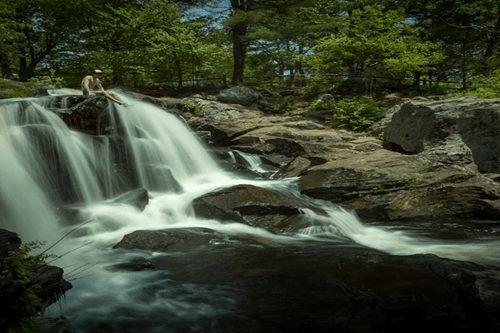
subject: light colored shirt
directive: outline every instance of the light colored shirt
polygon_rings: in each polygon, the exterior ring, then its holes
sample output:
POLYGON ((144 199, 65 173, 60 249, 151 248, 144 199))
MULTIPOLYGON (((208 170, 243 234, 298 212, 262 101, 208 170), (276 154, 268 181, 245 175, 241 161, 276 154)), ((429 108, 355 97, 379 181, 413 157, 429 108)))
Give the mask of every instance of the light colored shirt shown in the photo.
POLYGON ((83 78, 81 82, 81 90, 83 91, 84 95, 88 95, 96 87, 97 87, 99 91, 104 91, 104 89, 101 84, 100 80, 98 78, 94 78, 92 75, 88 75, 83 78))

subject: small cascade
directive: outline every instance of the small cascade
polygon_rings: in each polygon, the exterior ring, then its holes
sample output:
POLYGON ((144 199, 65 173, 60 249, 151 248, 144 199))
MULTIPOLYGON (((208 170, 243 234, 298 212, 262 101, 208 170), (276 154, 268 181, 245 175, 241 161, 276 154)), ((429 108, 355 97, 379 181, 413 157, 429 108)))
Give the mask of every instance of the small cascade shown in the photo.
POLYGON ((261 174, 269 172, 270 168, 265 166, 260 156, 249 154, 239 151, 229 152, 234 163, 239 163, 245 166, 250 170, 261 174))
POLYGON ((14 104, 6 103, 1 104, 4 122, 1 131, 9 148, 23 167, 31 176, 38 186, 46 191, 56 201, 67 202, 68 199, 74 202, 93 202, 103 199, 91 167, 92 162, 84 148, 84 138, 82 134, 70 131, 66 125, 56 114, 49 112, 33 100, 29 100, 14 104))

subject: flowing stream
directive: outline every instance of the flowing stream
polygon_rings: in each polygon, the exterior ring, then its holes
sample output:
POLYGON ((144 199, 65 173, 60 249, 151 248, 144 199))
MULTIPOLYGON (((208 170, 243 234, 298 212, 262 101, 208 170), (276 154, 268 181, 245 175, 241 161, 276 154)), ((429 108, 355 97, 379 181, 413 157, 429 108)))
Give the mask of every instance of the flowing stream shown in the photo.
MULTIPOLYGON (((65 269, 65 276, 75 286, 66 295, 64 301, 50 307, 47 312, 49 316, 65 315, 71 323, 75 332, 108 331, 164 332, 167 326, 170 332, 209 332, 215 316, 224 315, 234 304, 234 297, 225 291, 175 282, 169 279, 167 272, 109 272, 105 267, 144 254, 112 250, 112 246, 121 240, 124 235, 135 230, 201 226, 225 232, 253 234, 286 242, 316 241, 321 242, 347 241, 394 254, 432 253, 448 258, 500 264, 499 242, 487 239, 470 242, 448 241, 431 238, 411 230, 398 230, 364 225, 352 212, 322 201, 301 197, 294 179, 271 180, 255 180, 243 179, 223 170, 207 148, 183 120, 154 106, 119 94, 130 106, 125 107, 109 102, 108 109, 112 130, 120 132, 119 139, 112 136, 94 137, 71 130, 52 110, 53 97, 1 100, 0 106, 0 227, 17 232, 24 242, 35 240, 46 241, 48 246, 54 243, 81 223, 85 224, 53 248, 52 253, 58 255, 73 251, 53 263, 65 269), (328 212, 328 216, 319 216, 311 210, 303 210, 304 215, 316 223, 294 235, 278 236, 263 230, 244 225, 197 218, 189 212, 192 200, 208 192, 238 184, 251 184, 276 190, 301 199, 328 212), (112 198, 135 188, 149 189, 150 201, 143 212, 132 206, 111 202, 112 198), (67 214, 73 210, 79 214, 67 214)), ((240 153, 251 169, 260 171, 260 160, 240 153)), ((69 94, 65 89, 52 94, 69 94)))

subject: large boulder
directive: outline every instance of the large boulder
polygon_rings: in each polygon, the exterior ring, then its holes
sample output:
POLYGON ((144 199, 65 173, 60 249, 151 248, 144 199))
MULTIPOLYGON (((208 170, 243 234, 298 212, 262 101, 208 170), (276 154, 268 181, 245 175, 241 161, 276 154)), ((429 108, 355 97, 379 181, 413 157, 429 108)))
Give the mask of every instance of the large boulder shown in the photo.
POLYGON ((119 196, 111 201, 112 203, 116 203, 129 205, 138 208, 142 212, 149 203, 149 197, 147 189, 137 189, 125 193, 119 196))
POLYGON ((227 89, 220 92, 216 97, 219 101, 226 103, 236 104, 240 104, 246 106, 250 105, 256 102, 259 95, 258 92, 248 87, 235 87, 227 89))
POLYGON ((474 162, 482 173, 500 173, 500 99, 481 99, 474 97, 464 97, 456 99, 441 101, 431 101, 421 97, 407 102, 402 105, 400 110, 393 115, 391 123, 385 128, 387 142, 397 146, 407 153, 422 153, 440 162, 462 166, 467 166, 474 162))
MULTIPOLYGON (((243 234, 232 232, 224 232, 202 227, 193 227, 189 228, 172 228, 157 230, 137 230, 129 234, 125 235, 121 241, 113 246, 113 249, 132 250, 141 250, 151 252, 155 252, 186 253, 199 250, 202 248, 209 248, 219 245, 230 244, 262 245, 276 242, 275 240, 265 237, 248 234, 243 234)), ((114 267, 128 269, 130 265, 114 267)))
POLYGON ((105 96, 97 95, 87 96, 79 95, 74 96, 54 97, 54 101, 60 103, 66 103, 66 108, 57 109, 57 112, 65 123, 72 129, 80 131, 87 134, 94 135, 107 134, 110 125, 108 113, 104 111, 108 108, 108 100, 105 96))
POLYGON ((500 190, 497 184, 486 177, 468 170, 459 170, 452 166, 434 162, 417 155, 406 155, 384 150, 378 150, 370 154, 355 155, 345 160, 330 161, 324 164, 311 167, 302 173, 298 181, 301 193, 305 195, 339 204, 347 208, 356 210, 357 214, 365 221, 379 221, 458 216, 480 218, 500 218, 500 190))
POLYGON ((192 204, 193 210, 197 217, 237 222, 249 225, 254 227, 263 228, 273 233, 295 232, 311 225, 311 221, 301 212, 301 208, 309 208, 321 214, 325 214, 325 212, 318 208, 310 205, 305 201, 270 190, 251 185, 238 185, 232 187, 209 193, 194 200, 192 204))

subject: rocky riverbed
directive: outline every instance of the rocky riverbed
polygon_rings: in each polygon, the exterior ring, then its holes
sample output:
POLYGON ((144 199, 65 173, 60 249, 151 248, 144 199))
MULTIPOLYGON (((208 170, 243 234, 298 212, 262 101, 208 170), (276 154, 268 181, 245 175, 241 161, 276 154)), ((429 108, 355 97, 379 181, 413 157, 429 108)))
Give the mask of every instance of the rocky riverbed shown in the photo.
MULTIPOLYGON (((500 228, 500 196, 497 171, 499 150, 497 125, 500 114, 500 100, 482 100, 471 98, 438 101, 416 98, 394 108, 371 130, 387 132, 383 142, 364 132, 353 132, 331 127, 319 120, 298 115, 270 115, 252 107, 198 98, 179 100, 160 98, 152 102, 163 107, 188 101, 198 106, 195 112, 185 115, 190 126, 204 137, 229 171, 248 177, 256 175, 247 158, 258 155, 262 168, 256 177, 264 178, 296 177, 300 195, 335 204, 355 211, 363 222, 395 228, 417 230, 434 241, 484 239, 495 240, 500 228)), ((171 271, 174 279, 203 285, 224 286, 241 296, 241 303, 231 316, 220 321, 220 330, 230 332, 296 332, 300 331, 379 332, 415 327, 422 330, 439 327, 464 332, 480 329, 497 332, 500 328, 496 318, 500 309, 500 270, 495 266, 446 259, 427 254, 396 256, 364 247, 350 240, 335 243, 311 241, 282 242, 271 239, 219 233, 209 229, 169 229, 152 233, 138 231, 127 236, 114 248, 139 249, 169 253, 147 261, 147 268, 171 271)), ((265 229, 273 233, 289 235, 312 225, 304 216, 303 209, 314 209, 317 215, 326 215, 321 209, 305 200, 249 185, 239 185, 209 193, 192 201, 195 216, 238 222, 265 229)), ((484 252, 478 259, 489 257, 484 252)))
MULTIPOLYGON (((364 132, 354 132, 332 127, 320 119, 298 115, 267 114, 258 108, 258 93, 240 88, 233 92, 205 98, 198 96, 183 99, 155 98, 134 93, 134 98, 154 104, 173 114, 181 114, 206 143, 206 148, 228 172, 249 180, 227 186, 223 184, 193 198, 185 209, 185 218, 219 222, 202 226, 177 226, 165 228, 138 228, 105 250, 107 254, 127 259, 104 266, 110 276, 118 277, 133 274, 168 274, 168 280, 191 285, 202 294, 207 289, 228 295, 232 302, 210 303, 213 321, 189 330, 204 332, 385 332, 413 327, 421 330, 448 329, 459 332, 475 331, 500 332, 500 274, 497 236, 499 231, 500 195, 497 170, 499 101, 470 98, 436 101, 417 98, 391 109, 384 120, 372 127, 373 132, 385 130, 386 138, 383 142, 364 132), (274 180, 282 187, 265 185, 274 180)), ((110 119, 104 111, 103 98, 75 96, 63 108, 55 97, 52 109, 71 129, 90 134, 97 143, 110 134, 110 119)), ((119 305, 116 314, 85 324, 88 331, 116 330, 145 309, 128 305, 119 305)), ((148 197, 146 190, 136 190, 117 199, 145 212, 160 199, 156 193, 148 197)), ((143 287, 142 294, 133 289, 134 298, 143 302, 153 293, 151 302, 156 305, 166 286, 151 283, 143 287)), ((164 327, 156 315, 141 321, 142 332, 164 327)), ((182 185, 173 180, 166 201, 183 192, 182 185)), ((119 148, 125 141, 116 130, 112 142, 119 148)), ((128 174, 124 168, 115 168, 123 176, 128 174)), ((119 223, 107 221, 115 229, 119 223)), ((171 331, 186 331, 184 326, 171 331)), ((171 210, 161 214, 175 215, 171 210)))

